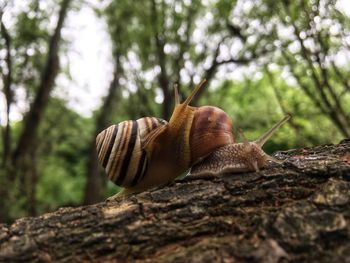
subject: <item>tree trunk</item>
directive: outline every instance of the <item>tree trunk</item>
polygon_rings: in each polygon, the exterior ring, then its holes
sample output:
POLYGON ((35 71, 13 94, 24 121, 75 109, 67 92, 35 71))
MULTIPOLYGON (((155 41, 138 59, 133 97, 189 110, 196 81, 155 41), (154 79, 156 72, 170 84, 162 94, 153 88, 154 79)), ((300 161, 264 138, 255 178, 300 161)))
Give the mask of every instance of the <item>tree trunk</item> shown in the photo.
POLYGON ((75 208, 63 208, 55 212, 35 218, 26 218, 18 220, 11 225, 0 225, 0 261, 23 262, 74 262, 78 261, 105 262, 295 262, 350 262, 350 138, 337 145, 327 145, 278 153, 276 157, 288 160, 282 165, 271 164, 259 173, 228 174, 217 177, 187 177, 163 187, 156 188, 120 201, 104 202, 94 205, 75 208))
MULTIPOLYGON (((61 6, 57 23, 54 33, 50 39, 45 68, 43 70, 39 87, 37 93, 28 113, 25 118, 23 128, 16 148, 13 154, 12 159, 13 166, 16 171, 16 175, 21 185, 20 194, 26 196, 28 203, 35 200, 35 192, 37 178, 35 173, 31 173, 36 170, 36 161, 31 157, 35 154, 38 141, 37 139, 39 126, 42 120, 44 112, 48 104, 50 94, 54 86, 55 79, 59 69, 59 59, 58 55, 59 49, 59 45, 61 38, 61 31, 71 0, 63 0, 61 6)), ((24 205, 28 207, 30 214, 33 215, 34 211, 30 209, 31 205, 24 205)))
POLYGON ((170 84, 169 76, 167 72, 166 61, 166 55, 164 51, 165 38, 160 31, 159 28, 160 23, 157 9, 157 5, 155 0, 151 0, 151 4, 152 24, 154 33, 154 37, 156 52, 157 62, 160 68, 160 72, 157 77, 159 86, 162 90, 164 99, 162 105, 162 118, 166 120, 170 119, 173 106, 172 96, 170 90, 169 84, 170 84))
POLYGON ((11 181, 12 181, 10 177, 11 175, 9 164, 11 155, 11 135, 10 112, 11 106, 13 102, 12 80, 12 59, 11 52, 12 40, 10 35, 5 25, 2 20, 2 10, 0 10, 0 29, 1 35, 5 42, 6 54, 4 61, 6 64, 7 72, 1 72, 3 85, 3 89, 5 97, 6 118, 5 127, 0 127, 2 134, 2 144, 3 148, 2 155, 2 160, 0 160, 0 185, 3 187, 0 187, 0 195, 3 200, 2 204, 0 207, 0 218, 6 218, 8 214, 8 203, 6 198, 9 194, 9 186, 11 181))
POLYGON ((24 124, 23 131, 19 139, 19 142, 13 156, 15 164, 20 156, 30 152, 30 147, 36 147, 36 143, 35 138, 45 109, 48 103, 50 94, 54 86, 55 79, 59 69, 58 50, 59 52, 59 43, 61 39, 61 31, 68 9, 69 4, 71 0, 64 0, 61 5, 59 16, 55 31, 50 40, 46 64, 41 77, 41 81, 35 98, 25 119, 24 124))
POLYGON ((7 69, 7 73, 2 72, 3 78, 2 76, 3 84, 3 89, 5 97, 6 111, 6 121, 5 126, 3 129, 3 150, 2 169, 6 169, 10 158, 11 150, 11 137, 10 114, 10 109, 13 102, 13 92, 11 88, 12 86, 12 64, 11 49, 12 41, 7 29, 1 19, 1 11, 0 14, 0 30, 3 37, 5 41, 6 52, 6 56, 5 61, 7 69))
POLYGON ((98 114, 96 121, 94 135, 90 144, 89 154, 90 153, 87 166, 87 179, 83 203, 86 204, 92 204, 103 200, 106 186, 106 177, 102 175, 101 171, 99 167, 97 156, 95 139, 98 134, 104 129, 111 124, 110 122, 111 112, 113 112, 113 104, 116 99, 119 86, 119 79, 122 73, 120 61, 120 54, 116 54, 114 76, 110 85, 108 93, 101 108, 101 110, 98 114))

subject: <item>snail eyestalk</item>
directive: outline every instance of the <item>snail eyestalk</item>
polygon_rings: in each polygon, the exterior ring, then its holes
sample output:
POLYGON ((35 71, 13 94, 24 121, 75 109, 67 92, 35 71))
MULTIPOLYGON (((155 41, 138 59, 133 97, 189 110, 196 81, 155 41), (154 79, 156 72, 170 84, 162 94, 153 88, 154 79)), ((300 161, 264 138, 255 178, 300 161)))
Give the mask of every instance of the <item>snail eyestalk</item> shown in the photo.
POLYGON ((180 99, 179 97, 178 86, 176 82, 174 85, 174 91, 175 101, 175 105, 181 104, 180 103, 180 99))
POLYGON ((194 97, 198 91, 206 81, 205 79, 201 81, 196 87, 190 96, 189 95, 183 104, 185 106, 189 105, 189 104, 194 97))
POLYGON ((282 120, 277 123, 269 130, 263 135, 258 139, 254 142, 261 147, 265 144, 267 140, 269 140, 276 131, 291 118, 291 115, 289 114, 287 114, 282 120))
POLYGON ((249 146, 249 142, 247 138, 245 136, 242 129, 239 129, 238 131, 243 143, 246 147, 249 146))

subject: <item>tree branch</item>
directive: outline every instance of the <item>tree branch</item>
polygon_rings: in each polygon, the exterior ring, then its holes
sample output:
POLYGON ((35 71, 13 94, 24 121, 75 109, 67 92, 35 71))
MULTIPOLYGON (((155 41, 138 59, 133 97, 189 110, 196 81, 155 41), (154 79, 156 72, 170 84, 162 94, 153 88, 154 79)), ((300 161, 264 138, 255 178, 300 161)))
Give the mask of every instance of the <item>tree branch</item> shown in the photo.
MULTIPOLYGON (((288 110, 286 105, 285 104, 285 98, 283 98, 282 94, 278 87, 277 87, 275 79, 273 73, 272 74, 266 65, 264 69, 269 79, 269 81, 273 90, 279 106, 284 116, 285 115, 289 114, 294 111, 292 110, 288 110)), ((298 140, 297 144, 302 146, 305 141, 310 142, 315 142, 314 138, 311 134, 311 136, 304 136, 306 135, 301 136, 302 129, 303 127, 295 122, 295 121, 294 117, 289 120, 287 124, 293 129, 297 138, 300 138, 305 137, 301 140, 298 140)))
POLYGON ((296 65, 295 64, 290 57, 286 52, 287 51, 282 51, 282 54, 284 58, 287 62, 290 67, 291 72, 294 77, 297 81, 298 84, 309 98, 313 101, 315 105, 323 114, 328 115, 328 112, 325 106, 323 105, 321 100, 315 96, 308 86, 304 83, 303 82, 301 76, 297 73, 295 69, 296 65))
MULTIPOLYGON (((340 96, 337 95, 335 90, 333 86, 331 85, 328 70, 325 65, 326 62, 325 59, 328 55, 329 49, 325 43, 319 32, 317 34, 317 39, 319 43, 321 51, 322 52, 317 52, 316 56, 318 65, 321 70, 322 74, 321 74, 323 81, 323 85, 327 88, 330 95, 333 100, 334 104, 335 110, 339 115, 339 118, 343 125, 345 127, 350 130, 350 123, 350 119, 348 115, 344 110, 340 100, 340 96)), ((350 136, 350 131, 349 132, 348 136, 349 134, 350 136)))
POLYGON ((247 36, 243 33, 241 28, 228 21, 226 22, 226 26, 228 30, 231 35, 239 38, 244 43, 246 43, 247 39, 247 36))
MULTIPOLYGON (((318 76, 318 74, 311 59, 309 50, 306 47, 304 41, 301 37, 299 28, 298 28, 292 19, 291 24, 294 30, 294 34, 298 41, 301 47, 301 54, 306 61, 308 67, 311 71, 311 75, 314 83, 314 86, 318 92, 325 108, 327 114, 343 135, 347 137, 350 136, 350 132, 344 124, 339 114, 332 104, 327 95, 325 91, 325 88, 321 81, 321 76, 318 76)), ((290 11, 288 6, 286 3, 282 3, 288 13, 290 11)), ((312 93, 310 99, 314 96, 312 93)))
MULTIPOLYGON (((207 70, 205 70, 203 79, 206 79, 206 85, 209 85, 210 82, 214 77, 219 66, 227 64, 233 63, 241 65, 246 65, 264 55, 272 51, 264 48, 259 52, 254 52, 250 58, 244 57, 244 56, 236 58, 232 58, 225 60, 218 61, 218 58, 221 46, 224 42, 229 36, 224 36, 218 44, 216 49, 215 49, 211 65, 207 70)), ((192 101, 195 105, 199 99, 204 91, 204 89, 200 89, 197 93, 195 97, 192 101)))
POLYGON ((227 174, 216 177, 187 177, 163 187, 159 187, 117 202, 105 202, 89 206, 74 208, 63 208, 55 212, 35 218, 23 218, 10 225, 4 224, 0 225, 0 261, 9 262, 79 262, 83 261, 96 262, 205 262, 347 262, 350 238, 350 225, 347 221, 350 217, 349 181, 350 167, 350 140, 337 145, 328 145, 287 151, 278 153, 277 157, 288 160, 282 165, 271 165, 258 173, 227 174))

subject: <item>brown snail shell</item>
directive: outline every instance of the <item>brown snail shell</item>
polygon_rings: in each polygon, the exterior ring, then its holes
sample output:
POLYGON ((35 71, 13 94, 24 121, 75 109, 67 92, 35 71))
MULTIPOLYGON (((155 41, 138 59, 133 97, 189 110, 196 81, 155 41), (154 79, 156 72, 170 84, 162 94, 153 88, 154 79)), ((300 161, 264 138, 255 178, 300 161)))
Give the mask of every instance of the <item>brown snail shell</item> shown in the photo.
POLYGON ((233 124, 232 119, 228 116, 226 112, 219 108, 211 106, 203 106, 196 109, 191 127, 190 138, 191 159, 191 163, 194 164, 199 161, 218 148, 225 145, 234 143, 235 139, 233 133, 233 124))

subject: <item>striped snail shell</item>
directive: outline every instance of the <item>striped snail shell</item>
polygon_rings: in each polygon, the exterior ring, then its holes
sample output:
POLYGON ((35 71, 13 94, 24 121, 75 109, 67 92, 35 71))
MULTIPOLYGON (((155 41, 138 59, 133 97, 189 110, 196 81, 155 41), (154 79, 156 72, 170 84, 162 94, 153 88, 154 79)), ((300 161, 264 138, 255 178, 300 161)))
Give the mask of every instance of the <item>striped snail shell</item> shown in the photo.
POLYGON ((150 133, 161 126, 166 125, 167 121, 153 117, 145 117, 137 120, 127 120, 115 125, 113 125, 102 131, 96 138, 96 143, 98 155, 98 160, 105 170, 110 180, 116 184, 123 187, 131 187, 136 185, 142 179, 146 172, 148 163, 146 153, 143 147, 150 133))

